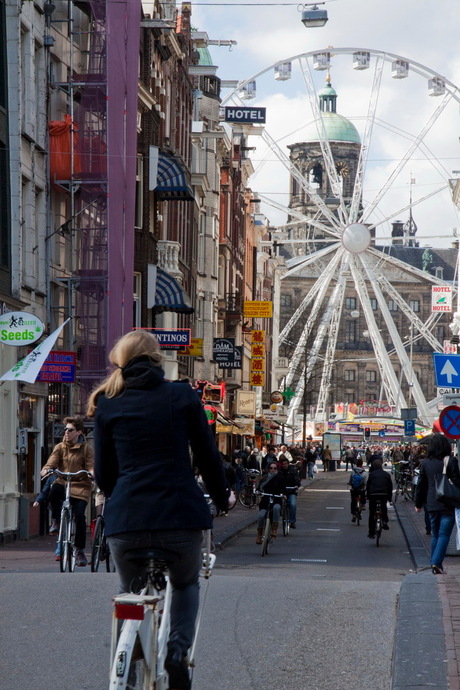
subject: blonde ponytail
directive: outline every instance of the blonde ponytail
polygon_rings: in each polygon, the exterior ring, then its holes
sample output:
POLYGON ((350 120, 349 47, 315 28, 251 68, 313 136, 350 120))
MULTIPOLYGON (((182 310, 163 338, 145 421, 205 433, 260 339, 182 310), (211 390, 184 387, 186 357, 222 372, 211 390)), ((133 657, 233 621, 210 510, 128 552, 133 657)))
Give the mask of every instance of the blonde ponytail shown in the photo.
POLYGON ((97 405, 97 398, 102 392, 109 398, 115 397, 121 395, 124 390, 125 386, 123 375, 123 369, 133 358, 141 356, 148 356, 156 367, 162 364, 163 357, 156 339, 152 334, 147 331, 142 329, 138 329, 130 332, 121 337, 116 343, 109 354, 109 361, 116 367, 114 371, 99 384, 92 392, 88 401, 87 412, 87 416, 92 417, 95 413, 97 405))

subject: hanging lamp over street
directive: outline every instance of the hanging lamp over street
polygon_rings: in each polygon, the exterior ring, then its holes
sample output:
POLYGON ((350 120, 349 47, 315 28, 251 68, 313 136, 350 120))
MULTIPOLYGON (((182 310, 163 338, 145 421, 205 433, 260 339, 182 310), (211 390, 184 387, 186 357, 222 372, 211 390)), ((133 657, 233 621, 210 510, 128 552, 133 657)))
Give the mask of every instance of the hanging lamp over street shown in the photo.
POLYGON ((322 3, 301 5, 298 7, 303 7, 302 16, 302 22, 306 28, 315 27, 323 27, 327 23, 328 19, 328 15, 326 9, 318 9, 318 4, 323 5, 326 3, 322 3))

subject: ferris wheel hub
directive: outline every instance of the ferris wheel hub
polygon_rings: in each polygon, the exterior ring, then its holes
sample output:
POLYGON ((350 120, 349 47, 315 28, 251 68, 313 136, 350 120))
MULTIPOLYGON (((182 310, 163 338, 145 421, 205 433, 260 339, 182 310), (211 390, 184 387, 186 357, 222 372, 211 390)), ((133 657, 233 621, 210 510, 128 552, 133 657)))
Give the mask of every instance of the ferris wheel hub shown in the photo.
POLYGON ((366 250, 371 245, 371 235, 370 231, 366 225, 359 223, 352 223, 344 228, 341 239, 343 247, 352 254, 358 254, 366 250))

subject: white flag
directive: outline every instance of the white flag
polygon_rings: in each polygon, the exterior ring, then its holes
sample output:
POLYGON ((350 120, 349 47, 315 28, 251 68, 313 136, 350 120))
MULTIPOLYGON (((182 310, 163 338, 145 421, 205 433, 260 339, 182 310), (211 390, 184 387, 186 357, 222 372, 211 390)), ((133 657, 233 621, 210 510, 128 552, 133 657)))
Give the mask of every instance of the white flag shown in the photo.
POLYGON ((0 377, 0 381, 15 380, 25 382, 34 383, 40 370, 49 354, 54 344, 65 325, 71 320, 69 318, 59 327, 31 352, 26 357, 21 360, 8 371, 0 377))

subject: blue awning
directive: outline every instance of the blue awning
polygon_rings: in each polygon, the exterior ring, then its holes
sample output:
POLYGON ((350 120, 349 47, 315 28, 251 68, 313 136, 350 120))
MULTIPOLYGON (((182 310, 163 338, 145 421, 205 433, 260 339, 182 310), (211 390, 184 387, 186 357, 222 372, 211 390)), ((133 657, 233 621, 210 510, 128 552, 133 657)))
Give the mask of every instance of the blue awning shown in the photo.
POLYGON ((160 151, 158 159, 157 184, 155 190, 159 199, 166 201, 171 200, 177 200, 194 201, 194 196, 192 188, 188 184, 186 171, 178 160, 170 155, 160 151))
POLYGON ((167 311, 188 314, 194 313, 190 298, 184 291, 176 279, 160 267, 156 267, 156 275, 155 296, 153 310, 158 313, 167 311))

